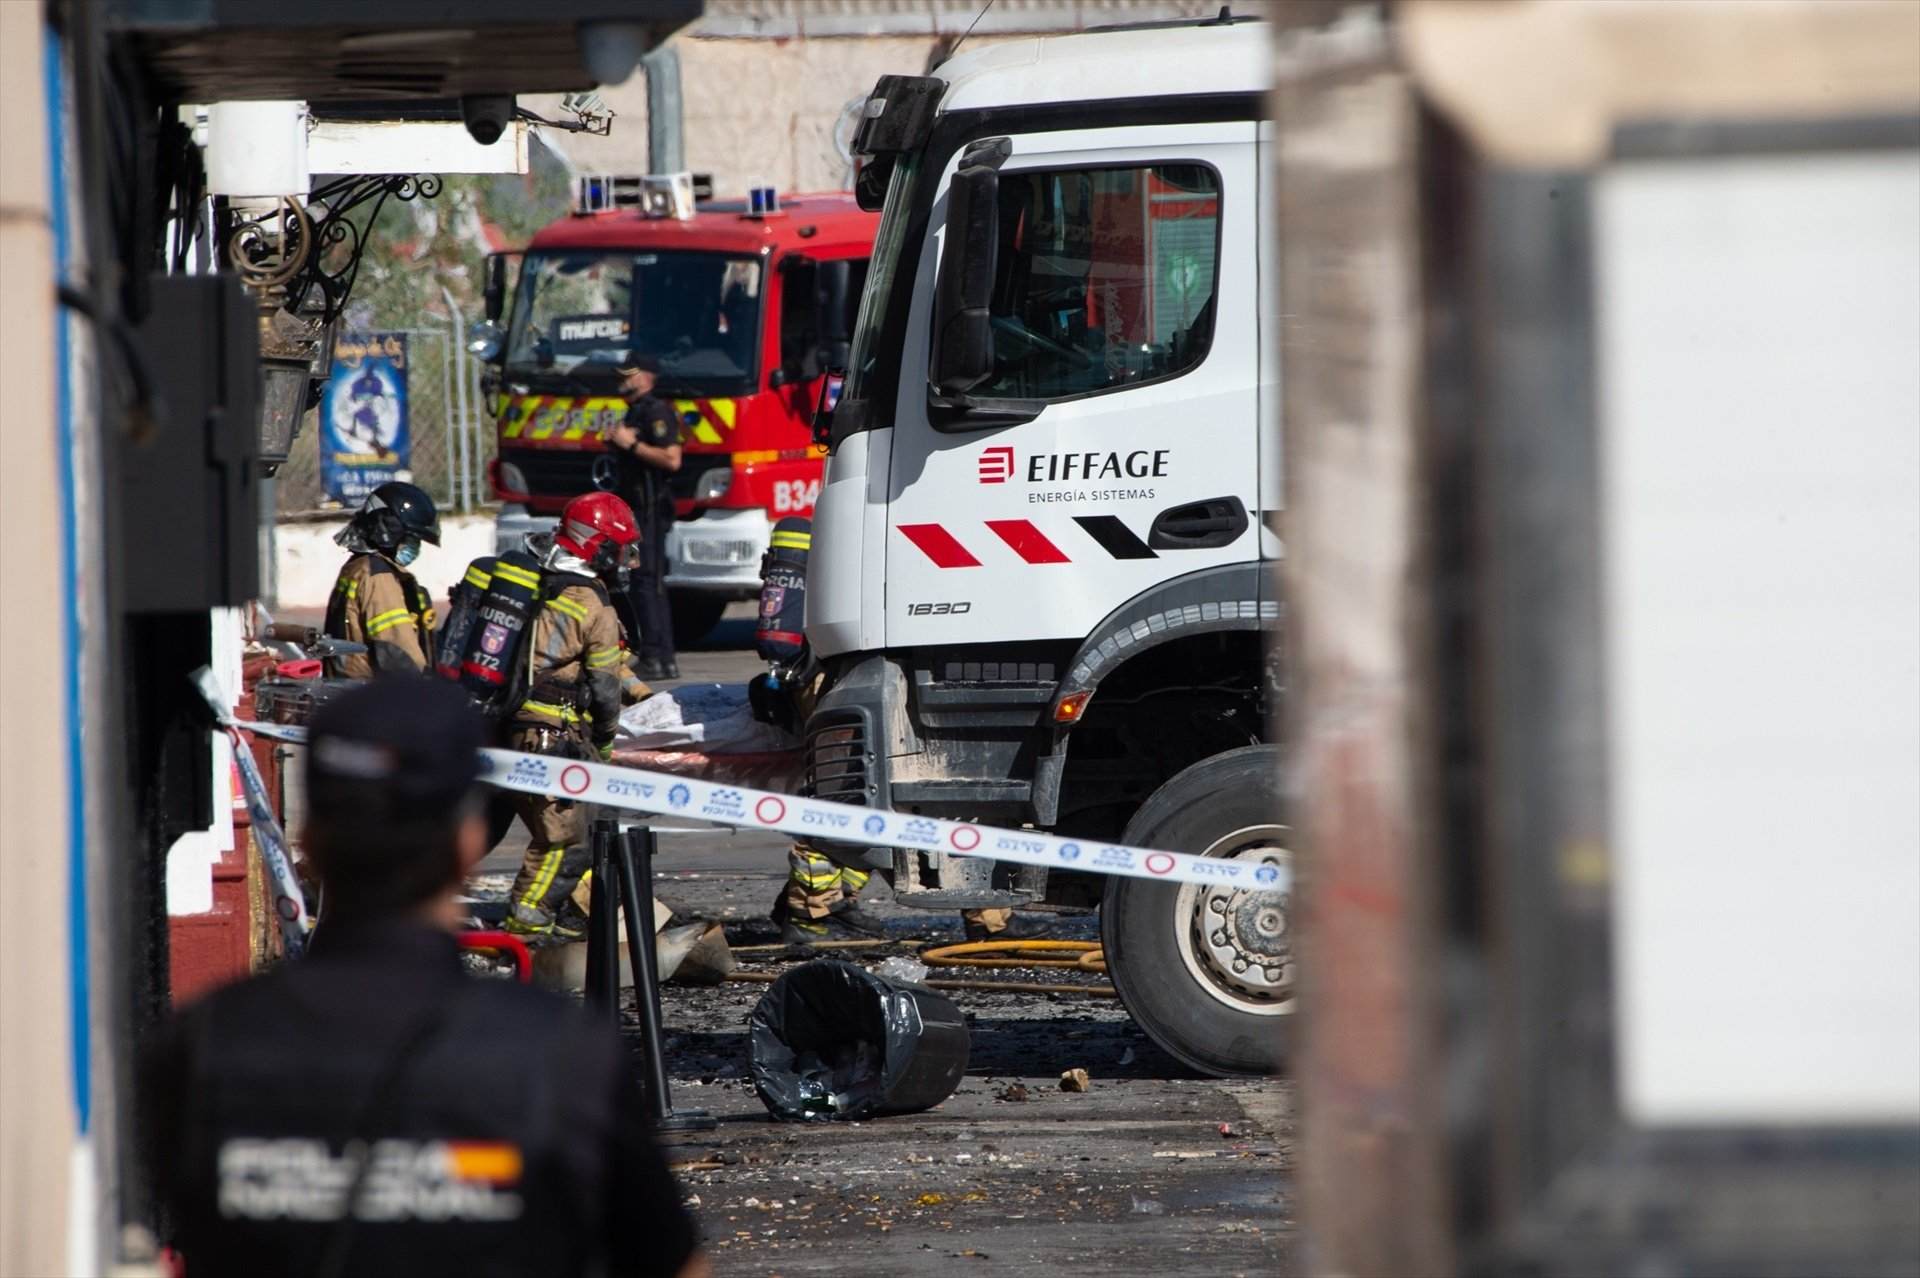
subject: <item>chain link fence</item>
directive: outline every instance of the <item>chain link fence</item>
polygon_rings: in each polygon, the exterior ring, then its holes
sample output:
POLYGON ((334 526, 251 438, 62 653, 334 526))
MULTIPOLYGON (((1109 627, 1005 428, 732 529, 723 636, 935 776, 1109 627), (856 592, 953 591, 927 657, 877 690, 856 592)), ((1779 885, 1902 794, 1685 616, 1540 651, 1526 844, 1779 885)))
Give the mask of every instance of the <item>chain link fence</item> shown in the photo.
MULTIPOLYGON (((494 432, 478 388, 475 361, 457 346, 447 328, 400 328, 381 330, 408 334, 407 394, 410 441, 409 468, 401 476, 425 489, 444 513, 466 512, 493 504, 486 480, 486 464, 495 452, 494 432)), ((342 513, 344 507, 325 493, 321 477, 319 411, 308 411, 288 458, 275 477, 275 515, 280 520, 342 513)))

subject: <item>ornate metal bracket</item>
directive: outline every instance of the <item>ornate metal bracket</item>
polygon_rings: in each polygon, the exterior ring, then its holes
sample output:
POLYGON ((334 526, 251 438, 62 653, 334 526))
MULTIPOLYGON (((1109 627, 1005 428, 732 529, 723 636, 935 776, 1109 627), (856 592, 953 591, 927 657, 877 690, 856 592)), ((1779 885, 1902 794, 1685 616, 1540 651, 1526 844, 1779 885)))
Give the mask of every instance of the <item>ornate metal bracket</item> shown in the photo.
POLYGON ((289 311, 328 326, 339 318, 351 293, 374 223, 389 197, 407 201, 437 198, 444 186, 438 175, 357 175, 338 178, 315 189, 304 203, 287 197, 273 211, 239 221, 228 235, 228 255, 239 275, 264 299, 272 297, 289 311), (371 211, 358 222, 350 215, 371 203, 371 211))

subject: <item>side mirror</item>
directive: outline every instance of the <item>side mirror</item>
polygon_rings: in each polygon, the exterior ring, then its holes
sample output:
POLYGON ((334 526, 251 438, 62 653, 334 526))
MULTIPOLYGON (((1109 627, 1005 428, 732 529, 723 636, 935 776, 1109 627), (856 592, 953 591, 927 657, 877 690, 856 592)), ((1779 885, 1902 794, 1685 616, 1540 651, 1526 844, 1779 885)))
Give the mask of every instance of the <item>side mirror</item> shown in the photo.
POLYGON ((820 396, 816 404, 812 422, 812 432, 814 443, 826 447, 831 441, 833 420, 847 374, 845 368, 831 368, 820 380, 820 396))
POLYGON ((1010 152, 1008 139, 998 138, 974 144, 966 153, 948 189, 945 241, 935 289, 933 360, 929 380, 937 394, 948 401, 961 398, 992 374, 993 356, 990 307, 998 244, 998 168, 1010 152))
POLYGON ((495 253, 488 256, 483 293, 484 313, 486 320, 497 324, 504 312, 506 285, 506 258, 504 254, 495 253))
POLYGON ((819 306, 820 264, 813 258, 794 253, 782 259, 779 267, 782 281, 782 296, 780 312, 780 372, 784 382, 807 381, 820 374, 817 356, 819 344, 819 306))
POLYGON ((897 162, 897 156, 890 154, 855 160, 857 165, 854 186, 857 207, 868 212, 878 212, 883 209, 891 178, 897 162))
POLYGON ((491 364, 499 362, 504 353, 505 331, 491 319, 482 319, 473 323, 467 330, 465 346, 468 353, 483 362, 491 364))

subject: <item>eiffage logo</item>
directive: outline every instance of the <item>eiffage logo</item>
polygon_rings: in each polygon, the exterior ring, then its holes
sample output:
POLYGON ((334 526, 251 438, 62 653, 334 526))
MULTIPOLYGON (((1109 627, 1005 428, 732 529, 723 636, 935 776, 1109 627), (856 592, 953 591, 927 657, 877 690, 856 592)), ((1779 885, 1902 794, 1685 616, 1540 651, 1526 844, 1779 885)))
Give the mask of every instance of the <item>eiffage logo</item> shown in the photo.
POLYGON ((1008 446, 996 446, 983 449, 978 462, 978 479, 981 484, 996 484, 1006 482, 1013 475, 1015 468, 1014 450, 1008 446))

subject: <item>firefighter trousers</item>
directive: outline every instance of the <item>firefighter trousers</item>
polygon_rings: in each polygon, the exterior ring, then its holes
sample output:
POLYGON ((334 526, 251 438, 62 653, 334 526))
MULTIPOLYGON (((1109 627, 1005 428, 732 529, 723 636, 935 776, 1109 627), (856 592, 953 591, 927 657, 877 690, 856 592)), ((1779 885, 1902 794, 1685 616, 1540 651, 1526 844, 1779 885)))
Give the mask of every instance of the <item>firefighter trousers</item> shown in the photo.
MULTIPOLYGON (((516 815, 531 834, 521 868, 509 895, 510 907, 526 906, 552 913, 572 893, 591 864, 586 838, 588 808, 573 801, 519 792, 495 792, 490 811, 490 846, 496 846, 508 833, 516 815)), ((513 733, 508 744, 510 749, 541 752, 543 730, 520 728, 513 733)))
POLYGON ((818 919, 826 917, 843 898, 856 896, 870 878, 870 872, 841 866, 802 841, 794 841, 789 850, 789 876, 781 899, 788 916, 799 919, 818 919))
MULTIPOLYGON (((789 877, 779 903, 790 917, 801 919, 819 919, 828 916, 843 899, 856 897, 872 876, 869 871, 841 866, 801 841, 796 841, 789 850, 789 877)), ((981 925, 990 935, 1005 930, 1012 915, 1010 908, 965 910, 962 914, 964 922, 981 925)))

